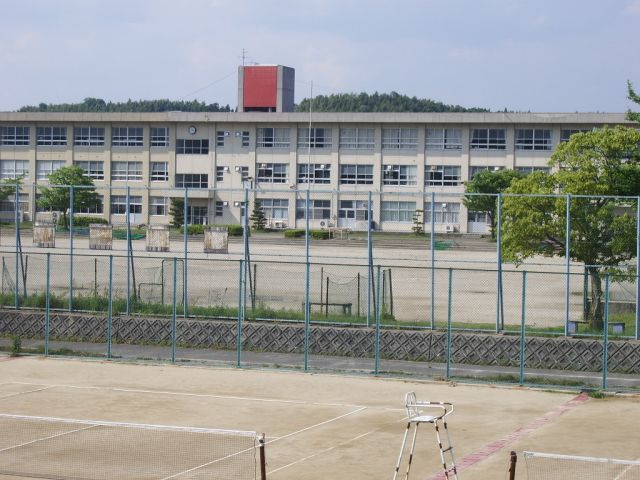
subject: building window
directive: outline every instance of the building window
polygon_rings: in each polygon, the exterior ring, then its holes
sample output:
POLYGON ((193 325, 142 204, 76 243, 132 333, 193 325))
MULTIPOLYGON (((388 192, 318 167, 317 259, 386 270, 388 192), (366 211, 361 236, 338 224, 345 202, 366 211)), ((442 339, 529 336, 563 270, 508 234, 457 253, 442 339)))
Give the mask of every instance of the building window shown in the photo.
POLYGON ((266 218, 273 220, 284 220, 288 219, 288 199, 260 199, 261 205, 266 218))
POLYGON ((151 127, 150 132, 150 147, 169 147, 169 127, 151 127))
POLYGON ((111 181, 142 181, 143 175, 142 162, 136 162, 118 161, 116 162, 112 162, 111 175, 111 181))
POLYGON ((331 164, 298 164, 298 171, 297 182, 303 184, 307 183, 322 184, 330 184, 331 164))
POLYGON ((225 137, 229 135, 229 132, 223 131, 217 131, 216 134, 216 146, 219 147, 224 147, 225 141, 225 137))
POLYGON ((187 209, 187 224, 190 225, 198 224, 199 225, 206 225, 208 222, 208 208, 205 206, 199 206, 195 205, 193 206, 189 205, 187 209))
POLYGON ((461 166, 425 166, 425 186, 456 186, 461 184, 461 166))
POLYGON ((112 127, 112 147, 143 147, 143 127, 112 127))
POLYGON ((257 178, 257 182, 272 183, 286 183, 288 179, 288 164, 280 163, 275 163, 271 164, 260 164, 258 169, 257 178))
POLYGON ((338 217, 342 219, 354 219, 357 221, 366 221, 368 218, 368 201, 358 200, 340 200, 338 213, 338 217))
POLYGON ((462 149, 462 129, 458 128, 427 128, 426 133, 426 150, 444 150, 451 149, 458 150, 462 149))
POLYGON ((27 177, 29 173, 28 171, 29 161, 27 160, 0 160, 0 179, 13 179, 21 177, 27 177))
POLYGON ((416 202, 399 201, 381 201, 381 221, 406 222, 412 222, 416 209, 416 202))
POLYGON ((209 154, 209 139, 178 139, 176 146, 176 154, 209 154))
POLYGON ((592 129, 584 129, 580 128, 582 129, 562 129, 561 132, 560 142, 564 142, 569 141, 570 137, 574 134, 578 133, 582 133, 592 131, 592 129))
POLYGON ((216 182, 223 182, 224 180, 224 174, 229 171, 229 167, 225 166, 216 166, 216 182))
POLYGON ((165 197, 150 197, 149 202, 150 216, 165 216, 167 212, 167 202, 165 197))
POLYGON ((373 184, 373 165, 361 165, 345 164, 340 166, 340 183, 345 184, 368 185, 373 184))
POLYGON ((469 180, 473 179, 474 176, 479 173, 483 171, 499 171, 504 169, 504 167, 502 166, 472 166, 470 167, 469 168, 469 180))
POLYGON ((506 150, 506 144, 505 129, 473 129, 470 145, 470 149, 506 150))
MULTIPOLYGON (((309 218, 312 220, 329 220, 331 217, 331 200, 315 200, 309 199, 309 218)), ((306 199, 300 199, 296 201, 296 219, 306 219, 306 199)))
POLYGON ((0 145, 5 146, 28 146, 30 143, 30 127, 12 126, 4 126, 0 128, 0 145))
MULTIPOLYGON (((443 202, 434 204, 434 224, 455 224, 459 223, 460 203, 453 203, 443 202)), ((427 201, 424 205, 424 223, 426 224, 431 222, 431 203, 427 201)))
POLYGON ((300 127, 298 130, 298 148, 331 148, 332 144, 332 128, 304 128, 300 127), (311 141, 308 140, 311 136, 311 141))
POLYGON ((250 145, 250 132, 248 131, 242 131, 241 133, 242 147, 249 147, 250 145))
POLYGON ((50 174, 61 168, 65 166, 65 161, 61 160, 37 160, 36 163, 36 179, 41 180, 47 179, 50 174))
POLYGON ((539 171, 546 173, 550 173, 550 168, 548 167, 525 166, 524 166, 519 166, 515 168, 516 170, 517 171, 523 175, 527 175, 534 172, 539 171))
POLYGON ((551 150, 552 146, 551 135, 551 130, 547 129, 518 129, 516 132, 516 141, 515 146, 517 150, 551 150))
POLYGON ((98 201, 93 205, 89 207, 83 207, 76 209, 75 213, 81 214, 96 215, 100 215, 104 213, 104 209, 103 196, 97 195, 98 201))
POLYGON ((417 167, 412 165, 383 165, 383 185, 408 186, 413 186, 417 184, 417 167))
POLYGON ((469 211, 467 215, 467 221, 470 222, 477 223, 490 224, 490 220, 489 215, 485 212, 479 212, 469 211))
POLYGON ((150 162, 150 181, 161 182, 169 181, 168 163, 166 162, 150 162))
POLYGON ((91 147, 96 146, 105 146, 105 127, 74 127, 74 145, 79 146, 87 146, 91 147))
POLYGON ((340 148, 347 149, 374 149, 375 145, 375 130, 372 128, 340 128, 340 148))
MULTIPOLYGON (((4 200, 0 201, 0 212, 6 213, 11 212, 15 212, 15 192, 4 200)), ((28 211, 29 201, 29 194, 25 193, 19 193, 18 204, 19 212, 24 212, 28 211)))
POLYGON ((218 217, 222 217, 224 214, 224 210, 225 202, 221 201, 216 201, 215 204, 215 216, 218 217))
POLYGON ((67 127, 55 127, 50 126, 46 127, 37 127, 37 146, 62 146, 67 145, 67 127))
MULTIPOLYGON (((125 215, 127 212, 127 195, 111 195, 111 213, 115 215, 125 215)), ((142 196, 129 196, 129 214, 142 214, 142 196)))
POLYGON ((208 174, 176 174, 176 188, 195 188, 199 189, 204 188, 208 188, 208 174))
POLYGON ((382 149, 416 149, 417 145, 417 129, 413 128, 385 128, 383 130, 382 149))
POLYGON ((104 180, 104 161, 77 161, 73 163, 84 170, 84 175, 95 180, 104 180))
POLYGON ((257 147, 268 148, 289 148, 290 144, 290 128, 272 128, 257 128, 257 147))
POLYGON ((241 175, 241 181, 247 181, 249 177, 249 167, 247 166, 236 166, 235 168, 236 172, 240 173, 241 175))

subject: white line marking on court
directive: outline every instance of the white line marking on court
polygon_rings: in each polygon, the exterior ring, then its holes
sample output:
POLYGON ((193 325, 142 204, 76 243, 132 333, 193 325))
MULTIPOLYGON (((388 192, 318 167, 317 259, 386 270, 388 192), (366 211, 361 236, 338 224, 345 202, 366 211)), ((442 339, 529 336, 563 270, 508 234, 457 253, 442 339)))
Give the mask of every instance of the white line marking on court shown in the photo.
POLYGON ((14 449, 32 444, 43 441, 74 433, 81 431, 87 430, 94 427, 94 425, 66 432, 65 432, 47 437, 37 439, 18 445, 7 447, 3 449, 0 449, 0 453, 6 451, 14 449))
POLYGON ((318 456, 322 455, 331 451, 335 449, 343 446, 360 439, 375 432, 377 430, 372 430, 348 440, 342 442, 338 444, 321 451, 317 452, 313 454, 295 461, 288 464, 272 470, 269 470, 268 475, 270 476, 279 471, 318 456))
MULTIPOLYGON (((299 400, 291 400, 272 398, 262 398, 227 395, 205 394, 152 390, 131 389, 115 387, 91 386, 80 386, 65 384, 46 384, 48 388, 66 388, 92 390, 108 390, 118 392, 131 393, 164 395, 194 397, 205 398, 213 398, 272 403, 295 404, 302 405, 339 407, 360 408, 373 408, 354 404, 332 403, 310 402, 299 400)), ((11 382, 24 385, 34 385, 34 384, 26 382, 11 382)))
POLYGON ((37 389, 20 392, 10 394, 6 395, 0 396, 0 400, 8 398, 25 394, 37 392, 50 389, 50 388, 54 388, 51 386, 45 386, 45 387, 37 389))

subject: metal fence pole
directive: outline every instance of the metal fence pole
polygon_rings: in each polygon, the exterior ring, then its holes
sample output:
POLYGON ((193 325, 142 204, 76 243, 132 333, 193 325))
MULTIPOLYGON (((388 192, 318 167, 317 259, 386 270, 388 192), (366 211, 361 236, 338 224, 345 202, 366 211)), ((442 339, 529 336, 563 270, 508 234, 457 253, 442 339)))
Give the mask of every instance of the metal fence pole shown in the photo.
POLYGON ((243 288, 243 280, 244 264, 244 260, 239 260, 239 264, 238 295, 238 310, 237 321, 236 344, 236 357, 237 355, 236 366, 241 368, 241 363, 242 347, 241 343, 242 337, 242 325, 244 316, 243 309, 243 294, 242 296, 243 288))
POLYGON ((109 274, 108 297, 108 304, 107 327, 107 357, 109 360, 112 356, 112 331, 113 309, 113 255, 109 255, 109 274))
POLYGON ((16 183, 15 190, 15 213, 14 217, 15 223, 15 296, 14 300, 16 309, 20 309, 19 290, 19 256, 21 255, 20 240, 20 229, 19 222, 20 224, 19 211, 19 189, 16 183))
POLYGON ((636 218, 636 289, 635 322, 635 339, 640 341, 640 196, 637 197, 636 218))
POLYGON ((127 296, 126 301, 126 314, 130 315, 131 311, 131 307, 130 303, 131 299, 131 256, 132 258, 130 219, 130 188, 128 185, 126 188, 126 230, 127 252, 127 267, 126 271, 127 273, 126 292, 127 296))
POLYGON ((171 359, 172 363, 175 363, 176 355, 176 351, 177 329, 176 325, 177 303, 177 259, 175 256, 173 259, 173 306, 172 311, 171 344, 171 359))
POLYGON ((605 277, 605 296, 604 319, 603 351, 602 364, 602 388, 607 390, 608 386, 608 341, 609 307, 610 279, 610 274, 607 273, 605 277))
POLYGON ((434 219, 435 211, 435 192, 431 192, 430 217, 430 237, 431 259, 431 329, 435 329, 435 244, 435 217, 434 219))
POLYGON ((366 324, 368 328, 371 324, 372 284, 373 280, 373 258, 372 247, 371 222, 372 208, 371 210, 372 192, 368 192, 367 217, 367 242, 368 262, 367 267, 368 271, 367 296, 367 313, 366 324))
POLYGON ((46 357, 49 352, 50 323, 50 264, 51 266, 50 258, 50 254, 51 253, 47 252, 46 259, 46 273, 45 296, 45 338, 44 353, 46 357))
POLYGON ((570 213, 571 201, 571 194, 566 194, 566 220, 565 243, 566 271, 566 288, 564 329, 565 327, 565 337, 568 333, 570 304, 570 247, 571 241, 570 237, 571 231, 571 217, 570 213))
POLYGON ((74 191, 74 187, 70 186, 69 218, 69 227, 70 249, 69 281, 69 290, 68 307, 69 311, 73 311, 73 289, 74 257, 74 191))
POLYGON ((309 210, 310 192, 308 187, 306 191, 305 214, 305 260, 306 264, 305 271, 305 289, 304 334, 304 371, 308 370, 309 350, 310 318, 310 270, 309 247, 310 242, 309 221, 309 210))
POLYGON ((376 308, 375 331, 374 351, 375 365, 375 374, 378 375, 380 370, 380 332, 382 311, 381 300, 381 293, 382 289, 381 284, 381 267, 382 266, 378 265, 376 275, 377 280, 376 299, 377 306, 376 308))
POLYGON ((496 299, 497 303, 496 310, 496 333, 499 333, 504 327, 504 319, 502 315, 502 271, 502 250, 501 245, 502 227, 501 223, 502 217, 502 193, 497 193, 497 239, 496 251, 497 273, 497 294, 496 299))
POLYGON ((525 364, 526 358, 526 339, 525 335, 526 321, 526 279, 527 271, 522 271, 522 288, 521 299, 522 303, 521 308, 520 342, 519 355, 519 365, 520 369, 519 378, 519 384, 524 385, 525 364))
POLYGON ((447 319, 446 342, 446 370, 445 377, 447 380, 450 378, 451 364, 451 346, 452 324, 452 292, 453 270, 452 268, 448 268, 448 296, 447 319))
POLYGON ((183 257, 184 258, 183 265, 183 317, 186 318, 188 313, 188 223, 187 219, 188 217, 188 188, 184 187, 184 199, 183 212, 184 218, 183 241, 183 250, 184 248, 183 257))

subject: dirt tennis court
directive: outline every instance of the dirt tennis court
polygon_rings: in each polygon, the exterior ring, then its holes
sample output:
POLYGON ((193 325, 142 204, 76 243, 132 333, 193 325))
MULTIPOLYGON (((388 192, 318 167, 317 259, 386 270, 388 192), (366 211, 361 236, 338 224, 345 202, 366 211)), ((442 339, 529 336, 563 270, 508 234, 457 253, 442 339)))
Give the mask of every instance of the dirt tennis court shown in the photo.
MULTIPOLYGON (((460 478, 478 480, 505 479, 510 450, 528 450, 635 460, 639 458, 640 432, 637 421, 640 416, 640 397, 633 396, 598 399, 575 393, 561 393, 524 389, 332 375, 307 374, 303 372, 225 369, 31 357, 0 357, 0 414, 54 417, 87 420, 227 429, 251 430, 266 433, 267 478, 277 480, 347 478, 355 480, 391 479, 405 427, 404 394, 414 390, 420 400, 451 401, 456 409, 449 422, 460 478)), ((433 431, 425 426, 420 433, 411 478, 438 478, 440 460, 433 431)), ((68 455, 86 455, 79 446, 70 443, 68 455)), ((16 440, 12 445, 18 445, 20 432, 15 432, 16 440)), ((523 468, 517 478, 526 478, 523 468)))

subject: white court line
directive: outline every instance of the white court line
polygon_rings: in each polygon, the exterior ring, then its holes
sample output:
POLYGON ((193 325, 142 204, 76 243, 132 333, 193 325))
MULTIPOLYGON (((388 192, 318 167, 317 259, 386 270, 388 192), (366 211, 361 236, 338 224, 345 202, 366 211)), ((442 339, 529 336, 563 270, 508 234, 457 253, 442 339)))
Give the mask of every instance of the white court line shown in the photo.
POLYGON ((0 400, 8 398, 25 394, 37 392, 50 389, 50 388, 54 388, 51 386, 45 386, 45 387, 37 389, 20 392, 10 394, 6 395, 0 396, 0 400))
POLYGON ((74 433, 81 431, 87 430, 96 426, 92 425, 86 427, 50 436, 37 439, 18 445, 7 447, 3 449, 0 449, 0 453, 6 451, 14 449, 32 444, 43 441, 74 433))
MULTIPOLYGON (((192 397, 205 398, 213 398, 271 403, 293 404, 319 406, 362 408, 373 408, 355 404, 333 403, 309 402, 298 400, 291 400, 271 398, 248 397, 228 395, 203 394, 169 391, 154 390, 132 389, 114 387, 92 386, 81 386, 65 384, 43 384, 50 388, 64 388, 94 390, 108 390, 118 392, 130 393, 151 394, 192 397)), ((42 384, 34 384, 27 382, 10 382, 12 383, 26 385, 44 385, 42 384)))
MULTIPOLYGON (((628 465, 620 474, 616 476, 613 480, 619 480, 624 479, 624 475, 633 468, 633 465, 628 465)), ((639 458, 634 461, 636 462, 640 461, 640 458, 639 458)))

